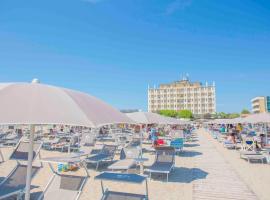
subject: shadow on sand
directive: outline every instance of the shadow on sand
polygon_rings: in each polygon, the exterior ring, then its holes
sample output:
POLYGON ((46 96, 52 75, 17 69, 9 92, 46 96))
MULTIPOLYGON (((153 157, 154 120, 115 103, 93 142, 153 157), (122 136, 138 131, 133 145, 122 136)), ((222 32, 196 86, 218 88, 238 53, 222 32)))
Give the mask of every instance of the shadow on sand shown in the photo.
POLYGON ((185 145, 184 143, 184 147, 197 147, 201 145, 197 144, 190 144, 186 143, 185 145))
POLYGON ((193 151, 185 151, 181 152, 178 156, 183 157, 194 157, 202 155, 202 153, 201 152, 193 151))
MULTIPOLYGON (((179 167, 175 167, 173 171, 170 173, 168 182, 188 183, 190 183, 196 180, 204 179, 207 177, 208 173, 198 168, 193 168, 179 167)), ((166 182, 166 175, 164 174, 152 174, 152 179, 166 182)))

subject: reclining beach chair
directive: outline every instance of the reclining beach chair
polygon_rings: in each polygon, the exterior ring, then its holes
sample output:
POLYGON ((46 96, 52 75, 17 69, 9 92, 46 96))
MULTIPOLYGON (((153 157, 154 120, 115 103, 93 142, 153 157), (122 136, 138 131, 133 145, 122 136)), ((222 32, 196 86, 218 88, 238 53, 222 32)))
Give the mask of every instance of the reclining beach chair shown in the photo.
POLYGON ((184 139, 182 138, 178 138, 173 140, 172 140, 170 144, 170 146, 174 148, 176 153, 182 152, 183 151, 184 143, 184 139))
POLYGON ((81 143, 80 141, 81 146, 94 146, 95 144, 96 137, 95 132, 91 131, 92 132, 83 132, 81 138, 81 143))
POLYGON ((90 157, 87 157, 85 160, 85 161, 88 165, 88 163, 96 164, 96 170, 98 170, 99 164, 101 162, 108 161, 112 161, 115 155, 115 154, 117 147, 118 146, 112 145, 104 145, 101 151, 97 154, 90 157))
POLYGON ((17 133, 13 132, 14 133, 10 133, 6 135, 3 139, 4 144, 8 146, 16 146, 18 144, 22 137, 22 135, 18 135, 17 133))
POLYGON ((147 181, 146 177, 140 175, 134 174, 133 174, 113 173, 105 172, 95 177, 96 180, 101 180, 102 196, 101 200, 148 200, 148 188, 147 181), (108 189, 104 189, 103 181, 120 182, 124 183, 137 184, 141 184, 145 181, 146 190, 146 194, 139 194, 129 193, 125 192, 111 191, 108 189))
POLYGON ((175 163, 175 151, 173 147, 158 147, 160 148, 156 148, 156 154, 155 161, 152 166, 151 166, 147 169, 144 170, 150 173, 150 180, 151 178, 151 174, 154 173, 159 173, 166 174, 167 176, 167 182, 169 173, 173 170, 175 163))
MULTIPOLYGON (((13 197, 16 199, 22 199, 23 197, 26 185, 26 178, 27 170, 27 166, 25 165, 18 164, 14 170, 0 183, 0 200, 5 199, 13 197)), ((36 175, 40 168, 41 167, 32 166, 32 178, 36 175)))
POLYGON ((71 157, 66 157, 60 158, 62 157, 46 158, 41 161, 43 162, 47 162, 49 165, 53 173, 54 174, 45 188, 44 192, 39 196, 38 200, 63 200, 61 199, 68 200, 78 200, 81 194, 83 188, 89 176, 85 163, 77 156, 74 157, 70 156, 71 157), (63 164, 77 164, 81 163, 84 168, 86 172, 86 176, 85 176, 63 175, 55 171, 51 165, 52 163, 63 164))
POLYGON ((237 145, 237 144, 227 140, 226 139, 223 143, 223 146, 228 149, 236 149, 237 145))
MULTIPOLYGON (((11 172, 0 184, 0 199, 3 199, 15 196, 17 199, 21 199, 23 196, 25 190, 26 184, 26 182, 27 166, 20 163, 19 161, 27 161, 28 159, 28 150, 29 142, 26 142, 20 141, 11 155, 9 159, 11 160, 15 160, 17 161, 17 165, 11 172)), ((35 160, 38 155, 42 145, 43 144, 39 142, 35 142, 33 148, 33 160, 35 160)), ((40 168, 41 167, 32 166, 32 178, 37 174, 40 168)))
POLYGON ((264 163, 265 158, 266 160, 266 155, 263 155, 261 152, 257 151, 247 151, 243 150, 245 151, 240 151, 240 158, 245 159, 250 163, 251 160, 256 160, 262 162, 260 163, 264 163))
POLYGON ((254 142, 252 137, 248 137, 244 135, 240 135, 242 136, 242 150, 249 151, 253 151, 255 146, 254 142))
MULTIPOLYGON (((23 161, 27 161, 28 159, 28 154, 29 142, 27 141, 20 141, 17 145, 12 153, 9 158, 10 160, 23 161)), ((40 150, 43 144, 42 142, 34 142, 33 147, 33 162, 38 156, 40 159, 40 150)))
POLYGON ((136 162, 134 159, 139 158, 140 154, 141 154, 141 150, 139 148, 135 147, 131 148, 124 148, 121 150, 120 159, 120 160, 113 164, 108 167, 108 169, 113 170, 128 170, 137 163, 136 162))

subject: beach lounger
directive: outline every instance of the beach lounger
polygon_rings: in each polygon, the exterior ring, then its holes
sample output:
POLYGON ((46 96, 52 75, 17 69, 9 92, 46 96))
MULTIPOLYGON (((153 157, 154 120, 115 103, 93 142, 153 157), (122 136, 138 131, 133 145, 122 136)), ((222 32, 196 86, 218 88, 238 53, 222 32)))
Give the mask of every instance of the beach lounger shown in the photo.
POLYGON ((86 163, 89 163, 96 164, 96 170, 98 169, 100 161, 101 162, 108 161, 112 161, 115 155, 115 154, 117 147, 118 146, 112 145, 104 145, 101 151, 97 154, 90 157, 87 157, 85 160, 86 163))
POLYGON ((237 144, 227 140, 226 139, 223 143, 223 146, 228 149, 236 149, 237 145, 237 144))
MULTIPOLYGON (((17 196, 17 200, 23 197, 25 186, 26 180, 26 176, 27 166, 20 163, 19 161, 27 161, 28 159, 28 154, 29 142, 25 141, 20 141, 17 145, 12 153, 9 158, 11 160, 15 160, 17 161, 17 165, 11 172, 0 184, 0 199, 4 199, 8 197, 17 196)), ((42 144, 41 142, 35 142, 33 148, 33 161, 40 155, 39 152, 41 148, 42 144)), ((34 177, 37 173, 39 171, 40 167, 32 166, 32 177, 34 177)))
POLYGON ((260 163, 264 163, 264 161, 266 158, 267 157, 260 152, 252 151, 240 151, 240 158, 245 159, 250 163, 251 160, 256 160, 262 162, 260 163))
MULTIPOLYGON (((26 180, 27 166, 25 165, 18 164, 15 168, 0 184, 0 199, 6 199, 10 197, 15 197, 15 199, 22 199, 23 197, 26 185, 26 180)), ((32 166, 32 178, 36 175, 40 168, 38 167, 32 166)))
POLYGON ((154 173, 159 173, 166 174, 167 176, 167 182, 169 173, 173 170, 175 162, 175 151, 173 147, 160 147, 156 149, 156 154, 155 161, 152 166, 151 166, 147 169, 144 170, 150 173, 150 180, 151 178, 151 174, 154 173))
POLYGON ((17 133, 9 133, 11 134, 7 134, 3 139, 4 144, 8 146, 16 146, 18 144, 22 137, 22 135, 18 135, 17 133))
MULTIPOLYGON (((26 181, 27 167, 26 165, 22 165, 19 161, 27 161, 28 159, 28 154, 29 142, 25 141, 20 141, 17 145, 10 157, 9 159, 11 160, 15 160, 17 161, 17 165, 11 172, 3 181, 0 185, 0 199, 4 199, 8 197, 15 196, 17 196, 17 199, 20 199, 24 193, 25 185, 26 181)), ((33 146, 33 159, 34 161, 38 155, 39 157, 39 152, 41 148, 42 144, 41 142, 35 142, 33 146)), ((34 177, 37 173, 39 171, 40 167, 32 166, 32 177, 34 177)))
POLYGON ((49 165, 51 169, 54 174, 45 188, 44 192, 39 196, 38 200, 63 200, 61 199, 68 200, 75 200, 79 199, 80 195, 85 184, 89 176, 87 169, 85 165, 79 156, 70 156, 68 157, 54 157, 42 159, 42 162, 47 162, 49 165), (84 168, 86 172, 86 176, 85 176, 63 175, 55 171, 52 166, 51 163, 63 164, 78 163, 82 163, 84 168))
POLYGON ((131 174, 113 173, 105 172, 95 177, 96 180, 101 180, 102 196, 101 200, 148 200, 148 188, 147 181, 146 177, 135 174, 131 174), (111 191, 108 189, 104 189, 103 181, 107 181, 118 182, 136 184, 141 184, 145 181, 146 190, 146 194, 139 194, 129 193, 125 192, 111 191))
POLYGON ((139 158, 140 154, 141 154, 141 150, 139 148, 135 147, 131 148, 124 148, 121 150, 120 159, 120 160, 113 164, 108 167, 108 169, 113 170, 127 170, 129 169, 136 164, 136 161, 133 159, 139 158))
MULTIPOLYGON (((27 161, 28 159, 28 154, 29 142, 27 141, 20 141, 17 145, 12 153, 9 158, 10 160, 23 161, 27 161)), ((38 155, 40 159, 40 153, 39 153, 42 146, 42 142, 34 142, 33 147, 33 160, 35 160, 38 155)))
POLYGON ((182 152, 183 151, 184 143, 184 139, 182 138, 178 138, 173 140, 172 140, 170 144, 170 146, 174 148, 176 153, 182 152))

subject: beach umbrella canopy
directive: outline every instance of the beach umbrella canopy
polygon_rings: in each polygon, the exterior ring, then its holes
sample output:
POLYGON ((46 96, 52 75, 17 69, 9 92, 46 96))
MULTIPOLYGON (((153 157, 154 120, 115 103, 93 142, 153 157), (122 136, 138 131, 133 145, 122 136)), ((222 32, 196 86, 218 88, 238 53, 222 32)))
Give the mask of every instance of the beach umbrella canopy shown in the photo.
POLYGON ((0 84, 0 124, 60 124, 91 127, 96 127, 107 124, 126 123, 135 123, 119 111, 102 101, 92 96, 85 93, 68 89, 37 83, 38 84, 28 83, 10 83, 6 84, 0 84))
POLYGON ((33 153, 33 142, 35 129, 34 125, 47 124, 61 124, 78 126, 95 127, 101 126, 106 124, 125 123, 134 123, 132 120, 117 110, 100 100, 94 97, 84 93, 64 88, 41 84, 36 79, 31 83, 4 83, 0 84, 0 124, 30 124, 30 137, 28 157, 25 200, 30 200, 30 194, 31 176, 33 153))
POLYGON ((168 124, 175 125, 185 125, 192 124, 192 122, 191 121, 187 121, 174 118, 170 117, 166 117, 168 121, 168 124))
POLYGON ((146 112, 135 112, 133 113, 127 113, 126 115, 132 120, 139 124, 170 124, 171 122, 169 118, 160 115, 156 113, 146 112))
POLYGON ((218 119, 212 120, 207 122, 207 124, 233 124, 244 123, 244 119, 239 117, 240 118, 225 119, 218 119))
POLYGON ((244 120, 243 121, 247 123, 254 123, 252 124, 261 123, 270 123, 270 114, 268 113, 257 113, 259 114, 254 114, 247 116, 249 117, 244 118, 244 120))

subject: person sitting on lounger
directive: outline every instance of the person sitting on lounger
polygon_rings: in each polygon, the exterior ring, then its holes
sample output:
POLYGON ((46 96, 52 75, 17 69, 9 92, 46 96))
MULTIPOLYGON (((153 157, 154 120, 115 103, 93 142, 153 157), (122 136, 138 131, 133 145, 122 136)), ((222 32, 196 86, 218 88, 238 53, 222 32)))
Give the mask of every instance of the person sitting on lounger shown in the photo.
POLYGON ((235 133, 231 132, 233 133, 228 134, 230 135, 228 136, 226 141, 231 143, 236 144, 236 140, 235 133))

